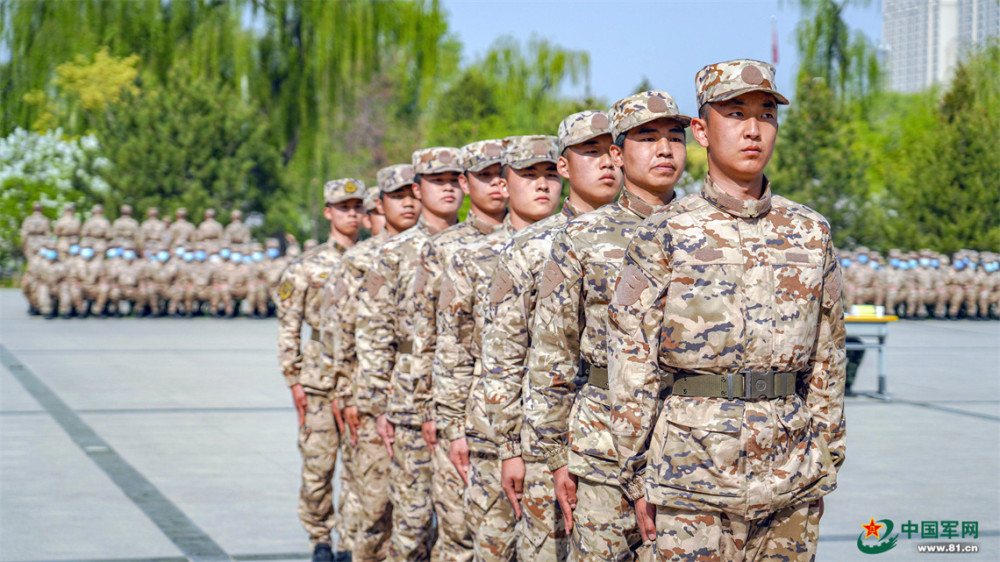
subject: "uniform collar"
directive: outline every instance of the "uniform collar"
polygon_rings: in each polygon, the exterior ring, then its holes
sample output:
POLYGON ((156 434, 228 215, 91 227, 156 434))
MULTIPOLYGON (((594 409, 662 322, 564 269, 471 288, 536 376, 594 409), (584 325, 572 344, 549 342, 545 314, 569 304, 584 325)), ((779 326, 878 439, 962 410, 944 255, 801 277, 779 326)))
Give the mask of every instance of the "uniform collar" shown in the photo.
POLYGON ((341 244, 335 240, 331 237, 327 242, 328 247, 333 250, 341 254, 345 253, 347 249, 341 244))
MULTIPOLYGON (((488 223, 470 209, 466 217, 465 223, 466 222, 482 234, 486 235, 496 231, 501 227, 502 223, 494 225, 488 223)), ((506 214, 505 216, 505 223, 506 221, 506 214)))
POLYGON ((511 213, 507 213, 504 220, 494 231, 495 232, 502 229, 507 235, 512 237, 516 232, 511 219, 511 213))
POLYGON ((417 227, 429 236, 435 235, 438 231, 433 229, 427 222, 422 214, 421 215, 418 220, 417 227))
MULTIPOLYGON (((664 205, 652 206, 640 199, 637 195, 632 193, 627 189, 623 189, 617 203, 621 207, 630 211, 637 215, 643 219, 648 218, 650 215, 666 206, 664 205)), ((671 200, 667 204, 676 200, 676 192, 673 192, 671 200)))
POLYGON ((714 206, 736 217, 749 218, 757 218, 765 215, 771 210, 771 193, 769 180, 764 176, 764 188, 761 198, 753 200, 745 200, 736 198, 723 191, 707 174, 701 196, 714 206))
POLYGON ((567 217, 566 218, 571 220, 580 215, 583 214, 581 211, 572 205, 568 198, 564 202, 562 208, 560 212, 567 217))

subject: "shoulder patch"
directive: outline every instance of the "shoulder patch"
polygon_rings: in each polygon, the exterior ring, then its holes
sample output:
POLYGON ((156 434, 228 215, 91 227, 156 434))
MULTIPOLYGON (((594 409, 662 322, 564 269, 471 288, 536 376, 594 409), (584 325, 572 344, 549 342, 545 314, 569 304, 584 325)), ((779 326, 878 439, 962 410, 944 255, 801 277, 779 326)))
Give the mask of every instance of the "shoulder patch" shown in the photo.
POLYGON ((423 292, 429 277, 429 273, 422 263, 418 265, 415 275, 414 282, 414 294, 418 294, 423 292))
POLYGON ((639 267, 634 264, 628 264, 622 271, 615 289, 614 295, 615 303, 622 306, 630 306, 636 302, 641 294, 648 286, 648 282, 639 267))
POLYGON ((506 269, 501 269, 491 283, 490 290, 490 305, 494 306, 503 300, 506 295, 509 294, 513 286, 513 281, 506 269))
POLYGON ((829 279, 827 279, 824 285, 824 290, 826 293, 830 303, 834 303, 840 300, 842 295, 842 271, 838 264, 834 269, 833 273, 829 279))
POLYGON ((286 300, 291 297, 291 296, 294 291, 294 286, 291 280, 286 279, 280 284, 278 293, 280 298, 283 300, 286 300))
POLYGON ((545 267, 538 294, 538 299, 542 299, 551 295, 558 286, 565 278, 560 268, 553 261, 548 261, 545 267))
POLYGON ((456 294, 454 286, 450 278, 446 277, 442 284, 439 300, 439 306, 446 307, 450 305, 456 294))
POLYGON ((385 283, 384 277, 377 272, 373 270, 367 273, 365 279, 365 289, 373 298, 385 283))

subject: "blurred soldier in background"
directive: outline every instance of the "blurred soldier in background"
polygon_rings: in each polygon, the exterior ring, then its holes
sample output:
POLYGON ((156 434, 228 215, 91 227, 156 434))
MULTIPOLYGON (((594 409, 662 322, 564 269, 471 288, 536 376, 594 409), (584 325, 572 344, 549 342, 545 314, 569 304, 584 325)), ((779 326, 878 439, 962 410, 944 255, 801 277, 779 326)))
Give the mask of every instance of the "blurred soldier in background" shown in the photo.
POLYGON ((104 215, 104 210, 102 205, 93 205, 91 215, 82 225, 81 233, 82 241, 90 243, 95 255, 99 256, 103 256, 106 251, 110 234, 111 224, 104 215))
POLYGON ((36 255, 41 246, 51 234, 51 222, 43 213, 44 208, 41 202, 35 202, 33 205, 33 212, 22 221, 21 230, 21 234, 22 250, 26 258, 36 255))
POLYGON ((204 220, 198 225, 197 234, 199 240, 203 242, 219 242, 223 237, 224 230, 221 224, 215 220, 216 212, 214 208, 208 208, 204 214, 204 220))
POLYGON ((182 207, 176 210, 174 222, 168 227, 168 232, 170 248, 175 249, 175 257, 177 247, 186 250, 192 249, 194 241, 196 230, 195 226, 187 220, 187 210, 182 207))
POLYGON ((230 217, 230 222, 226 227, 224 233, 224 237, 232 246, 249 244, 251 241, 251 235, 250 230, 242 220, 243 215, 241 211, 237 209, 232 211, 230 217))
POLYGON ((144 254, 146 247, 154 244, 158 246, 163 243, 167 230, 167 226, 159 217, 159 213, 157 207, 151 207, 147 209, 147 219, 141 223, 137 246, 139 251, 144 254))
POLYGON ((134 250, 139 231, 139 223, 132 217, 133 211, 131 205, 122 205, 120 208, 120 216, 112 223, 110 236, 112 240, 112 245, 118 246, 123 248, 127 244, 131 244, 134 250))
POLYGON ((64 207, 63 212, 63 216, 56 221, 53 229, 54 233, 57 238, 57 248, 60 258, 65 258, 71 245, 78 244, 81 228, 81 222, 75 214, 75 204, 71 203, 67 203, 64 207))
POLYGON ((86 261, 80 255, 80 246, 74 242, 69 248, 68 255, 63 261, 63 276, 60 282, 59 291, 59 313, 65 320, 74 315, 82 316, 84 311, 82 285, 86 272, 86 261))

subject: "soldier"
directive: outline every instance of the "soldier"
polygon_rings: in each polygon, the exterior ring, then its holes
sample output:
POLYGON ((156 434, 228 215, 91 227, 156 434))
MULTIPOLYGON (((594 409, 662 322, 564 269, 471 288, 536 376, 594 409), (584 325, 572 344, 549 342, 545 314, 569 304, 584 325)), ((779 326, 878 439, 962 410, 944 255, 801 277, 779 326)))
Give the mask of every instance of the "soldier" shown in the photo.
POLYGON ((1000 310, 1000 272, 1000 255, 992 252, 987 252, 982 255, 984 278, 982 283, 979 288, 979 304, 978 306, 980 317, 984 319, 996 318, 1000 310))
POLYGON ((916 263, 911 258, 911 288, 907 304, 907 317, 923 319, 928 317, 927 306, 936 304, 938 277, 932 267, 930 250, 925 248, 919 251, 916 263))
POLYGON ((117 264, 121 261, 122 249, 117 246, 111 246, 106 250, 105 257, 101 262, 99 270, 97 296, 93 309, 98 316, 103 318, 118 311, 111 309, 111 293, 116 281, 118 268, 117 264))
POLYGON ((208 208, 204 214, 204 220, 198 225, 197 232, 197 236, 200 241, 207 242, 221 242, 224 230, 221 224, 215 220, 216 212, 213 208, 208 208))
POLYGON ((32 273, 34 291, 37 310, 47 319, 55 318, 58 308, 59 287, 64 275, 64 265, 58 261, 59 254, 54 240, 43 242, 40 250, 43 258, 32 263, 35 269, 32 273))
POLYGON ((178 263, 182 258, 171 258, 171 254, 166 245, 165 239, 163 245, 156 250, 155 257, 160 265, 154 269, 153 282, 153 293, 156 297, 151 301, 152 314, 159 317, 167 313, 169 305, 174 299, 174 294, 172 290, 174 279, 178 273, 178 263))
POLYGON ((211 291, 212 269, 211 265, 208 261, 208 254, 207 245, 197 240, 194 244, 194 259, 190 265, 188 290, 185 296, 185 313, 187 317, 203 313, 204 304, 211 302, 211 291))
POLYGON ((139 291, 139 280, 144 264, 136 261, 137 256, 134 243, 126 242, 122 249, 122 259, 115 262, 115 281, 112 286, 110 298, 112 307, 115 311, 114 315, 118 317, 135 312, 138 305, 142 305, 142 297, 139 291), (124 313, 122 305, 128 303, 128 313, 124 313))
MULTIPOLYGON (((499 300, 491 304, 484 341, 483 364, 490 390, 488 410, 502 459, 502 485, 520 520, 519 557, 526 559, 539 557, 553 559, 565 556, 567 547, 565 525, 555 498, 553 477, 538 446, 538 438, 533 428, 521 422, 527 405, 521 386, 528 381, 524 378, 538 286, 554 233, 574 217, 613 201, 621 185, 621 173, 610 161, 605 161, 602 170, 595 173, 593 166, 584 165, 584 160, 565 152, 560 156, 559 173, 570 180, 570 192, 561 212, 517 232, 501 251, 490 292, 496 291, 499 300)), ((588 124, 586 114, 574 114, 561 127, 562 148, 568 147, 571 130, 609 131, 610 122, 593 114, 588 124)), ((594 144, 584 140, 586 151, 592 151, 594 144)))
POLYGON ((509 199, 510 210, 502 228, 459 250, 449 259, 442 284, 437 319, 438 336, 433 373, 433 390, 438 428, 449 449, 449 457, 466 483, 466 519, 473 534, 476 560, 514 560, 516 556, 516 518, 513 505, 505 500, 499 477, 501 460, 486 413, 486 398, 482 367, 482 334, 487 321, 485 314, 489 305, 487 291, 501 247, 515 232, 552 215, 559 203, 561 182, 557 166, 558 157, 557 138, 549 136, 517 136, 504 139, 502 187, 509 199))
POLYGON ((332 412, 329 394, 333 384, 332 378, 321 369, 321 304, 323 284, 346 250, 356 243, 360 227, 361 205, 365 188, 363 182, 353 179, 341 179, 328 182, 324 187, 324 217, 332 223, 328 242, 305 253, 284 270, 278 290, 279 346, 279 360, 286 382, 290 388, 298 415, 299 448, 303 458, 302 481, 298 514, 313 544, 313 560, 332 560, 330 533, 334 515, 332 479, 339 439, 332 412), (311 339, 301 351, 301 332, 305 323, 312 329, 311 339))
POLYGON ((827 220, 808 208, 773 194, 764 172, 777 136, 777 104, 788 103, 774 88, 774 67, 756 60, 738 60, 705 66, 696 76, 699 117, 690 124, 696 141, 707 149, 708 172, 702 191, 653 214, 637 229, 616 282, 609 312, 609 385, 612 406, 611 421, 626 495, 633 500, 640 530, 646 540, 655 540, 658 556, 680 558, 814 560, 823 496, 833 490, 844 458, 843 402, 845 367, 842 279, 827 220))
POLYGON ((242 220, 242 211, 237 209, 232 211, 230 217, 230 222, 225 228, 223 237, 232 245, 245 245, 251 243, 251 234, 249 229, 242 220))
POLYGON ((99 295, 99 287, 101 268, 103 260, 103 254, 98 254, 92 244, 92 239, 84 238, 81 244, 81 249, 80 254, 84 261, 81 283, 81 292, 84 303, 83 316, 87 317, 92 313, 98 312, 95 305, 99 295))
POLYGON ((359 294, 366 275, 373 267, 382 246, 391 238, 415 225, 420 215, 421 205, 413 193, 414 168, 409 164, 398 164, 381 169, 378 173, 378 186, 366 194, 366 208, 372 208, 371 219, 372 237, 350 249, 344 256, 340 266, 326 283, 324 298, 325 322, 330 332, 329 352, 332 356, 331 366, 335 383, 331 399, 342 412, 343 418, 350 431, 353 450, 346 446, 344 457, 345 471, 350 468, 352 478, 350 483, 362 508, 354 513, 352 551, 353 559, 361 562, 386 559, 392 519, 392 508, 389 498, 389 474, 390 456, 377 431, 375 418, 368 407, 359 408, 358 388, 359 366, 355 343, 359 294), (368 195, 376 194, 375 201, 371 204, 368 195))
POLYGON ((131 205, 122 205, 120 208, 120 216, 112 223, 110 234, 112 240, 110 244, 123 248, 128 244, 133 245, 133 251, 137 240, 140 226, 138 222, 132 217, 133 211, 131 205))
POLYGON ((176 210, 175 215, 175 220, 169 227, 167 232, 170 242, 170 247, 175 249, 175 257, 177 254, 177 248, 180 248, 182 252, 190 249, 195 241, 196 235, 196 228, 192 223, 187 220, 188 214, 186 208, 181 207, 176 210))
POLYGON ((180 316, 183 308, 184 315, 188 315, 187 300, 188 296, 193 290, 192 270, 195 263, 195 256, 193 248, 185 250, 182 256, 173 258, 170 263, 174 265, 175 270, 171 283, 167 314, 171 316, 180 316))
POLYGON ((475 142, 461 148, 463 172, 458 179, 463 192, 470 197, 470 210, 465 220, 431 237, 421 250, 421 268, 417 272, 414 305, 414 354, 409 375, 417 394, 414 398, 414 405, 423 418, 422 431, 425 440, 432 449, 433 484, 432 489, 439 534, 431 557, 435 560, 471 560, 473 553, 472 537, 466 521, 462 497, 465 485, 449 458, 448 446, 436 447, 438 437, 433 416, 432 383, 431 376, 437 337, 436 328, 437 303, 445 265, 455 251, 495 231, 505 216, 507 201, 502 189, 501 167, 503 142, 500 138, 475 142))
POLYGON ((457 223, 457 213, 463 199, 458 177, 463 171, 459 149, 447 147, 434 147, 413 152, 414 194, 422 203, 420 220, 416 226, 392 238, 381 247, 379 259, 367 274, 360 293, 357 316, 356 345, 359 367, 357 401, 360 413, 375 417, 377 429, 392 460, 390 475, 390 497, 393 507, 389 557, 393 559, 427 559, 434 542, 430 450, 421 433, 423 419, 414 404, 415 389, 410 386, 408 373, 413 353, 414 316, 413 303, 415 274, 420 267, 420 250, 431 236, 457 223))
POLYGON ((215 251, 209 253, 210 286, 209 295, 209 314, 213 317, 221 317, 224 305, 229 301, 229 281, 230 271, 232 267, 230 262, 231 250, 225 242, 215 251))
POLYGON ((250 261, 247 274, 247 294, 248 308, 250 316, 256 318, 265 318, 268 313, 267 282, 265 277, 266 267, 264 246, 258 242, 254 242, 251 246, 250 261))
POLYGON ((140 227, 138 245, 139 251, 144 251, 147 246, 154 244, 158 245, 163 242, 167 232, 167 227, 164 221, 160 220, 157 207, 151 207, 147 209, 147 219, 143 221, 140 227))
POLYGON ((902 292, 905 279, 905 272, 903 265, 902 255, 900 251, 892 248, 889 252, 889 262, 888 267, 881 269, 880 282, 884 294, 883 303, 886 313, 892 315, 896 315, 900 304, 906 300, 902 297, 902 292))
POLYGON ((274 238, 268 238, 265 242, 265 262, 263 276, 265 284, 264 290, 267 296, 267 303, 268 315, 274 314, 274 308, 278 300, 277 291, 281 275, 287 265, 291 260, 290 256, 280 256, 280 245, 278 240, 274 238))
POLYGON ((43 243, 45 243, 51 233, 51 222, 43 213, 44 208, 41 202, 35 202, 33 205, 33 213, 25 218, 22 222, 21 229, 21 233, 22 251, 27 258, 37 254, 43 243))
POLYGON ((81 242, 89 242, 96 256, 103 256, 106 250, 111 227, 110 223, 104 215, 103 205, 93 205, 91 216, 83 224, 81 230, 81 242))
MULTIPOLYGON (((539 446, 554 477, 556 493, 570 536, 570 560, 616 560, 652 557, 652 549, 643 545, 632 509, 621 488, 611 432, 607 377, 607 304, 627 246, 640 222, 675 199, 674 187, 682 175, 686 161, 685 130, 691 118, 681 115, 672 97, 665 92, 646 91, 618 101, 611 110, 612 134, 605 135, 599 148, 625 173, 625 188, 618 201, 577 218, 556 232, 538 296, 528 366, 526 422, 539 434, 539 446)), ((579 159, 583 151, 570 154, 579 159)))
POLYGON ((74 242, 68 249, 68 256, 62 261, 63 275, 59 285, 59 313, 64 319, 68 319, 75 314, 82 317, 84 312, 82 286, 85 274, 85 261, 80 255, 80 246, 74 242))
POLYGON ((73 245, 78 245, 81 228, 81 222, 75 214, 75 204, 71 203, 67 203, 64 207, 63 212, 63 216, 56 221, 53 228, 54 233, 57 239, 57 248, 60 258, 65 258, 68 254, 69 247, 73 245))
POLYGON ((224 309, 226 317, 234 317, 239 315, 243 301, 248 299, 250 281, 251 267, 246 261, 251 259, 249 255, 245 255, 240 251, 234 251, 231 256, 231 265, 229 279, 230 288, 228 298, 224 300, 224 309))

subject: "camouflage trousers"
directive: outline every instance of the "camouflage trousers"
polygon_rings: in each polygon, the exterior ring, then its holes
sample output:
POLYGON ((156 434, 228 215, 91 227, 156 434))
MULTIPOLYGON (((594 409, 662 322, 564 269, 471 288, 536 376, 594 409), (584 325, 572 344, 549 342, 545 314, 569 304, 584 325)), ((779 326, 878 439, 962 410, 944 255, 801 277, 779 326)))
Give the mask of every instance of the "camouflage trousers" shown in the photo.
POLYGON ((644 544, 637 525, 633 508, 619 486, 594 482, 581 477, 577 483, 577 506, 573 513, 574 524, 570 540, 569 561, 627 561, 636 560, 646 562, 653 560, 653 544, 644 544))
POLYGON ((303 457, 302 478, 298 514, 303 526, 310 536, 311 543, 330 542, 330 532, 334 518, 332 477, 339 443, 339 435, 336 429, 329 399, 325 394, 307 394, 307 405, 304 422, 299 431, 299 449, 303 457))
POLYGON ((431 560, 435 562, 465 562, 473 560, 473 537, 466 522, 464 501, 463 503, 464 483, 450 459, 445 441, 441 439, 432 451, 432 464, 433 472, 432 489, 435 512, 438 524, 438 538, 432 551, 431 560))
POLYGON ((553 561, 566 559, 569 545, 566 539, 564 520, 555 495, 553 474, 544 461, 525 461, 525 476, 523 484, 522 517, 518 524, 517 552, 519 560, 548 560, 553 561))
POLYGON ((344 551, 353 551, 358 528, 358 517, 362 509, 357 491, 356 470, 356 450, 347 437, 340 440, 342 465, 341 478, 341 486, 334 523, 334 530, 338 533, 339 539, 337 550, 344 551))
POLYGON ((390 499, 392 503, 392 531, 389 548, 389 560, 427 560, 436 538, 436 531, 433 526, 432 479, 432 465, 430 448, 424 440, 419 426, 395 425, 393 451, 390 472, 390 499))
POLYGON ((60 284, 59 291, 59 313, 62 315, 68 315, 75 311, 78 315, 83 313, 83 294, 82 287, 79 281, 73 280, 65 280, 60 284))
POLYGON ((390 459, 381 438, 377 433, 375 417, 362 413, 358 430, 358 442, 352 453, 353 475, 360 510, 356 515, 355 524, 356 530, 353 542, 353 560, 359 562, 370 562, 386 559, 392 522, 392 506, 389 500, 390 459))
POLYGON ((517 523, 513 508, 502 489, 500 476, 501 472, 501 461, 496 453, 472 450, 470 454, 469 485, 466 489, 464 498, 469 529, 474 538, 475 561, 508 562, 516 559, 517 523))
POLYGON ((657 506, 655 525, 657 530, 656 555, 658 560, 696 562, 790 561, 814 561, 816 556, 819 522, 819 503, 815 502, 780 510, 763 519, 749 520, 731 514, 686 511, 657 506))

